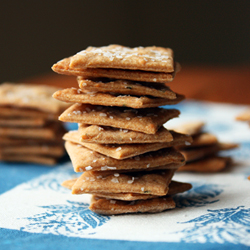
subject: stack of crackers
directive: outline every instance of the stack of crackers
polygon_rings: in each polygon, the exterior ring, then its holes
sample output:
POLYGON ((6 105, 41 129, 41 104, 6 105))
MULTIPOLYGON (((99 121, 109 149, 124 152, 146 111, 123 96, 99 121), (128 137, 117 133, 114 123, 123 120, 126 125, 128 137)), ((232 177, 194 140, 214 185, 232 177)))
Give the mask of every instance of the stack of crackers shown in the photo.
POLYGON ((58 159, 62 157, 65 153, 62 136, 66 131, 58 120, 58 116, 68 105, 60 102, 51 97, 52 95, 58 88, 47 86, 24 84, 4 83, 0 85, 0 160, 4 161, 19 162, 25 162, 52 165, 56 163, 58 159))
POLYGON ((192 136, 193 140, 192 144, 184 146, 179 146, 178 148, 185 158, 186 160, 186 164, 178 169, 178 171, 206 172, 216 172, 220 171, 229 166, 231 162, 231 158, 219 155, 220 151, 230 150, 239 146, 233 143, 221 143, 215 135, 204 130, 205 123, 201 121, 196 121, 192 122, 185 123, 177 127, 173 128, 176 132, 188 134, 192 136))
POLYGON ((84 172, 79 178, 63 182, 63 186, 70 188, 73 194, 92 194, 92 200, 89 208, 96 213, 105 214, 117 214, 141 212, 158 212, 176 207, 171 195, 191 189, 191 184, 172 181, 172 177, 177 169, 185 164, 184 156, 174 148, 181 145, 190 144, 192 140, 191 136, 167 130, 162 125, 169 120, 179 116, 180 112, 175 109, 165 109, 158 106, 175 104, 183 100, 184 96, 174 93, 165 83, 172 81, 178 68, 173 59, 173 51, 167 48, 155 47, 144 47, 130 48, 117 45, 111 45, 106 47, 90 47, 68 58, 63 59, 51 67, 57 73, 77 76, 79 88, 70 88, 55 92, 53 97, 64 102, 73 103, 71 107, 61 114, 58 120, 80 124, 78 130, 69 132, 64 135, 66 149, 71 159, 75 172, 84 172))

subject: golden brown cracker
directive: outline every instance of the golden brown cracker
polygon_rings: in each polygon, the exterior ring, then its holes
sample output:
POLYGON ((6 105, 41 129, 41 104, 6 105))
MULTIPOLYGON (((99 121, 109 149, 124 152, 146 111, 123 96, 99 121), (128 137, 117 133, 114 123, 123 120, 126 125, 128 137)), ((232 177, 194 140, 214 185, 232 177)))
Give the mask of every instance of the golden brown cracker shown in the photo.
POLYGON ((27 84, 8 83, 4 83, 0 85, 0 105, 3 106, 10 105, 15 107, 24 108, 34 108, 45 112, 54 113, 58 113, 65 109, 68 105, 52 98, 53 93, 58 90, 58 88, 50 86, 35 85, 27 84))
POLYGON ((44 126, 47 122, 46 120, 39 118, 32 119, 28 118, 20 118, 22 119, 14 118, 1 118, 0 116, 0 126, 3 127, 39 127, 44 126))
MULTIPOLYGON (((104 144, 119 144, 142 143, 150 143, 163 142, 161 143, 172 141, 173 139, 172 133, 163 127, 163 126, 159 128, 155 134, 146 134, 141 132, 124 129, 115 128, 111 127, 94 125, 79 124, 79 128, 78 128, 81 138, 81 142, 90 142, 104 144)), ((189 141, 189 139, 186 140, 189 141)))
POLYGON ((23 138, 36 139, 34 138, 47 140, 52 139, 57 139, 57 138, 62 136, 62 132, 64 132, 65 131, 56 124, 49 124, 49 125, 42 127, 28 127, 30 128, 24 127, 0 127, 0 136, 6 136, 10 138, 23 138))
POLYGON ((200 160, 195 161, 187 163, 186 164, 186 165, 179 168, 178 171, 182 171, 199 172, 209 172, 207 173, 214 172, 218 172, 224 169, 231 161, 232 160, 228 157, 210 156, 212 157, 207 157, 200 160))
POLYGON ((127 95, 142 96, 151 96, 169 99, 175 99, 177 94, 164 84, 156 83, 138 82, 126 80, 122 80, 100 79, 86 79, 82 77, 77 77, 79 87, 85 91, 93 93, 97 92, 108 93, 114 93, 127 95))
POLYGON ((101 78, 122 79, 136 81, 148 82, 167 83, 173 81, 175 75, 179 70, 180 67, 177 67, 175 63, 175 71, 170 73, 156 72, 150 72, 138 70, 125 70, 121 69, 99 68, 94 68, 74 69, 70 68, 70 64, 72 57, 70 57, 62 60, 53 65, 52 69, 56 72, 60 74, 69 75, 80 76, 86 78, 101 78))
POLYGON ((168 48, 158 47, 154 46, 148 47, 139 47, 131 48, 119 45, 112 45, 100 47, 88 47, 87 49, 83 50, 71 57, 69 68, 75 69, 96 68, 110 68, 119 69, 138 70, 158 72, 164 72, 166 73, 174 71, 174 66, 173 53, 172 49, 168 48))
POLYGON ((72 194, 82 194, 87 193, 92 194, 105 193, 129 193, 148 194, 160 196, 166 195, 169 189, 168 187, 170 183, 173 176, 175 170, 157 170, 159 171, 147 172, 134 172, 130 174, 128 173, 118 173, 110 174, 91 171, 87 171, 82 174, 77 180, 74 184, 72 188, 72 194))
POLYGON ((27 145, 23 144, 25 145, 8 146, 0 147, 0 152, 1 154, 16 155, 20 155, 27 154, 27 152, 32 155, 44 155, 56 157, 60 157, 63 156, 65 151, 63 145, 55 145, 37 144, 27 145))
POLYGON ((250 109, 246 109, 246 110, 242 112, 236 116, 236 120, 240 121, 244 121, 245 122, 250 121, 250 109))
POLYGON ((59 120, 66 122, 72 122, 88 124, 109 126, 137 131, 149 134, 155 134, 158 129, 166 122, 170 119, 177 117, 181 113, 175 109, 153 108, 141 109, 133 109, 113 107, 108 107, 91 105, 83 104, 75 104, 63 112, 59 118, 59 120))
POLYGON ((128 201, 110 200, 103 198, 98 198, 97 196, 93 196, 91 203, 89 207, 90 210, 96 213, 106 215, 124 214, 131 213, 153 213, 162 212, 162 211, 175 208, 175 203, 171 197, 167 197, 150 199, 146 200, 128 201))
POLYGON ((0 159, 1 161, 12 162, 21 162, 38 164, 47 165, 55 165, 57 162, 57 158, 47 156, 39 155, 34 155, 27 153, 25 154, 17 154, 19 155, 11 154, 0 154, 0 159))
POLYGON ((171 168, 174 167, 174 168, 180 164, 184 164, 185 162, 183 155, 179 153, 179 152, 172 148, 167 148, 153 152, 148 153, 123 160, 119 160, 111 158, 94 151, 88 149, 78 144, 66 141, 65 146, 68 153, 71 159, 75 172, 82 172, 90 170, 94 171, 117 170, 126 170, 137 169, 139 170, 155 168, 162 166, 166 169, 169 163, 171 168), (177 164, 175 166, 170 164, 177 164))
POLYGON ((15 118, 24 119, 26 118, 35 119, 37 118, 47 120, 58 120, 59 113, 57 114, 50 113, 41 111, 39 110, 28 108, 18 108, 10 106, 0 106, 0 117, 3 118, 15 118))
POLYGON ((168 125, 166 125, 166 127, 180 133, 187 134, 193 136, 202 132, 202 130, 204 127, 205 123, 201 121, 190 121, 192 122, 187 122, 177 126, 168 127, 168 125))
POLYGON ((181 134, 174 133, 174 140, 170 142, 162 143, 152 143, 130 144, 102 144, 85 142, 81 142, 80 137, 81 139, 79 131, 70 131, 63 136, 63 139, 66 140, 82 145, 92 150, 113 158, 118 159, 123 159, 128 158, 148 152, 156 151, 163 148, 171 147, 179 145, 185 145, 186 141, 191 141, 191 137, 186 136, 181 134))
POLYGON ((145 108, 152 108, 160 106, 177 104, 183 100, 185 96, 177 94, 177 97, 174 99, 159 98, 157 97, 137 96, 125 95, 105 93, 86 93, 82 91, 84 90, 72 88, 68 88, 66 89, 57 91, 52 95, 56 99, 64 102, 79 103, 96 105, 111 106, 124 107, 128 107, 136 109, 145 108))

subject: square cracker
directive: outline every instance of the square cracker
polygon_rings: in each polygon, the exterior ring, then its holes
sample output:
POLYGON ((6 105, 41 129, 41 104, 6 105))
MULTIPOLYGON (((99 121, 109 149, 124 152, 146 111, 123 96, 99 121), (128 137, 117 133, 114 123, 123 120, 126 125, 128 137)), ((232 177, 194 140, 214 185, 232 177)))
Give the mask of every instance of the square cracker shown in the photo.
POLYGON ((180 151, 185 158, 187 162, 189 162, 203 158, 207 156, 215 154, 219 152, 219 151, 226 150, 234 149, 234 148, 238 147, 238 144, 230 143, 217 143, 209 145, 198 147, 194 147, 183 149, 180 150, 180 151))
POLYGON ((47 165, 55 165, 57 161, 57 158, 49 156, 39 155, 38 153, 38 155, 26 153, 27 154, 17 154, 19 155, 11 154, 0 154, 0 159, 1 161, 12 162, 21 162, 38 164, 47 165))
POLYGON ((187 122, 182 124, 178 126, 173 127, 166 125, 166 127, 180 133, 187 134, 193 136, 201 133, 203 128, 204 128, 205 123, 201 121, 190 121, 192 122, 187 122))
POLYGON ((137 70, 159 72, 169 73, 174 71, 174 66, 173 53, 172 49, 168 48, 158 47, 154 46, 148 47, 139 47, 131 48, 119 45, 112 45, 100 47, 88 47, 87 49, 83 50, 71 57, 69 68, 74 69, 97 68, 109 68, 118 69, 137 70))
POLYGON ((61 124, 50 124, 43 127, 0 127, 0 136, 3 136, 11 138, 18 138, 41 139, 48 140, 53 139, 57 139, 63 135, 61 134, 65 132, 65 130, 59 125, 61 124))
POLYGON ((79 124, 78 129, 82 142, 90 142, 104 144, 122 144, 139 143, 143 143, 168 142, 173 140, 173 136, 172 136, 171 132, 164 128, 163 126, 159 128, 155 134, 147 134, 140 132, 135 131, 104 126, 93 125, 79 124))
POLYGON ((18 118, 23 119, 28 118, 33 119, 37 119, 52 120, 58 120, 59 113, 54 114, 52 113, 44 112, 39 110, 28 108, 18 108, 10 106, 0 106, 0 117, 3 118, 13 118, 17 119, 18 118))
POLYGON ((54 93, 53 96, 56 99, 64 102, 79 103, 108 106, 128 107, 137 109, 144 108, 152 108, 160 106, 177 104, 183 100, 185 96, 177 94, 177 97, 174 99, 170 99, 155 97, 139 96, 135 96, 105 93, 86 93, 82 91, 84 90, 73 88, 67 88, 69 89, 60 90, 54 93))
POLYGON ((14 107, 25 108, 32 108, 46 112, 53 113, 58 113, 65 109, 68 105, 52 98, 53 93, 58 90, 58 88, 50 86, 35 85, 27 84, 8 83, 4 83, 0 85, 0 105, 3 106, 10 105, 14 107))
POLYGON ((186 164, 186 165, 179 168, 178 171, 198 172, 203 172, 207 173, 214 172, 218 172, 226 168, 227 165, 231 163, 231 161, 230 157, 225 157, 213 156, 209 156, 211 157, 206 157, 202 159, 195 161, 187 163, 186 164))
POLYGON ((162 211, 175 208, 175 203, 171 197, 164 197, 145 200, 129 201, 109 200, 105 198, 100 198, 97 196, 93 196, 89 207, 90 210, 96 213, 106 215, 124 214, 131 213, 155 213, 162 212, 162 211))
POLYGON ((72 188, 72 194, 82 194, 87 193, 92 194, 105 193, 127 193, 148 194, 160 196, 163 196, 167 194, 169 189, 169 185, 174 174, 175 170, 160 170, 156 171, 148 172, 118 173, 101 172, 88 171, 84 172, 76 181, 72 188))
POLYGON ((66 141, 65 146, 73 165, 75 172, 82 172, 90 170, 95 171, 118 170, 142 170, 146 169, 147 170, 160 168, 161 169, 173 168, 177 168, 181 165, 185 165, 185 161, 183 155, 173 148, 167 148, 160 150, 129 158, 122 160, 118 160, 101 154, 97 152, 91 150, 78 144, 73 143, 69 141, 66 141))
POLYGON ((103 78, 122 79, 136 81, 148 82, 152 82, 165 83, 173 81, 175 75, 178 71, 180 67, 178 65, 180 64, 175 64, 175 71, 170 73, 156 72, 150 72, 139 70, 125 70, 121 69, 99 68, 71 68, 70 65, 72 57, 66 58, 60 61, 53 65, 52 70, 60 74, 79 76, 86 78, 103 78))
POLYGON ((160 143, 152 143, 130 144, 100 144, 96 143, 82 142, 81 139, 79 131, 70 131, 63 136, 63 139, 66 140, 82 145, 92 150, 113 158, 118 159, 123 159, 128 158, 148 152, 156 151, 160 149, 170 147, 182 145, 185 145, 186 142, 191 143, 191 137, 182 134, 174 133, 173 131, 174 140, 170 142, 160 143))
POLYGON ((140 96, 145 96, 145 95, 158 97, 170 99, 176 99, 176 94, 171 89, 164 84, 156 83, 138 82, 126 80, 122 80, 100 79, 86 79, 82 77, 77 77, 79 87, 85 91, 91 92, 114 93, 129 95, 140 96))
POLYGON ((83 104, 75 104, 63 112, 59 118, 59 120, 66 122, 71 122, 88 124, 109 126, 119 128, 127 129, 141 132, 149 134, 155 134, 159 127, 161 127, 164 123, 173 118, 178 116, 181 113, 175 109, 153 108, 141 109, 130 109, 114 107, 108 107, 91 105, 83 104))
POLYGON ((63 145, 57 145, 53 144, 49 145, 45 144, 40 144, 36 143, 38 144, 26 145, 27 144, 22 145, 8 146, 1 147, 0 145, 0 154, 7 155, 20 155, 27 154, 27 152, 32 155, 45 155, 55 157, 60 157, 64 155, 65 151, 63 145))
POLYGON ((20 118, 22 119, 14 118, 1 118, 0 116, 0 126, 3 127, 39 127, 44 126, 47 122, 47 121, 41 118, 37 118, 33 119, 29 118, 20 118))
MULTIPOLYGON (((124 200, 130 201, 137 200, 142 200, 156 198, 157 196, 149 194, 128 193, 110 193, 104 192, 102 193, 98 193, 98 197, 109 199, 124 200)), ((192 185, 188 183, 173 181, 172 179, 171 182, 169 185, 169 189, 167 195, 175 195, 175 194, 184 192, 192 188, 192 185)), ((71 190, 78 178, 74 178, 74 179, 67 180, 65 181, 61 184, 62 186, 71 190)))

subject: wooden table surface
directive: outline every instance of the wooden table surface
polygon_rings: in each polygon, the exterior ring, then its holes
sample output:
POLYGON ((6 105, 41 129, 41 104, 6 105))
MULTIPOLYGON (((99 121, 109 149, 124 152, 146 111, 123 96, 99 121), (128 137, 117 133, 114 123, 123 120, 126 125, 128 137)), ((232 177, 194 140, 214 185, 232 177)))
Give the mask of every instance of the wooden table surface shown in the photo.
MULTIPOLYGON (((177 93, 184 94, 187 99, 205 100, 208 101, 250 105, 250 66, 223 66, 218 67, 212 66, 182 66, 182 69, 176 76, 173 82, 169 83, 170 88, 177 93)), ((62 88, 71 87, 77 87, 76 77, 62 75, 52 72, 47 74, 22 80, 22 82, 43 84, 54 85, 62 88)))

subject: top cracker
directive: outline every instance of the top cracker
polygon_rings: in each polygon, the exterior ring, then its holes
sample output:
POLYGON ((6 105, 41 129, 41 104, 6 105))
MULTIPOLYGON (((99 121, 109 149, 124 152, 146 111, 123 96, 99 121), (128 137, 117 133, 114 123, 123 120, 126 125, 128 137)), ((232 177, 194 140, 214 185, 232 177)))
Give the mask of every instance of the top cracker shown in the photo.
MULTIPOLYGON (((168 48, 158 47, 154 46, 148 47, 139 47, 131 48, 119 45, 108 45, 110 46, 96 47, 89 47, 85 50, 81 51, 75 55, 71 57, 69 68, 73 69, 90 68, 110 68, 114 69, 137 70, 169 73, 174 72, 174 66, 173 53, 172 49, 168 48)), ((57 64, 52 67, 53 71, 56 68, 57 64)))

